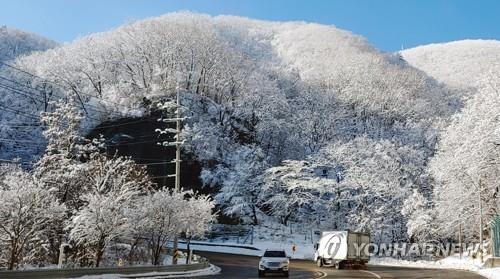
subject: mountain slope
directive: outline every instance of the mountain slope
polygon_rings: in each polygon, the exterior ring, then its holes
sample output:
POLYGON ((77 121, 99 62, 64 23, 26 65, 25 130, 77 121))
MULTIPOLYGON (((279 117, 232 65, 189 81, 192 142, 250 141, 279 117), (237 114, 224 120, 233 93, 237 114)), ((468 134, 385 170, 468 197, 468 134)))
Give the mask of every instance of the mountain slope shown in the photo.
POLYGON ((18 29, 12 28, 8 28, 4 26, 0 28, 0 62, 5 61, 16 58, 15 57, 35 51, 42 51, 51 48, 55 47, 58 43, 44 38, 35 34, 23 31, 18 29))
POLYGON ((425 45, 402 51, 401 54, 408 63, 422 70, 439 81, 443 82, 451 86, 466 88, 471 86, 476 87, 482 83, 494 77, 500 70, 500 41, 492 40, 464 40, 446 43, 425 45))
MULTIPOLYGON (((405 238, 405 220, 400 214, 403 202, 412 188, 426 192, 430 188, 425 170, 427 160, 433 154, 440 123, 455 112, 455 96, 423 72, 404 63, 397 56, 380 52, 361 37, 335 27, 301 22, 269 22, 229 16, 212 17, 193 13, 174 13, 121 26, 111 31, 90 35, 60 47, 17 58, 12 64, 18 69, 0 68, 0 75, 10 80, 17 91, 0 87, 0 106, 8 105, 11 111, 0 113, 0 125, 3 129, 4 139, 0 141, 0 157, 9 159, 19 156, 26 160, 33 158, 35 146, 43 148, 42 127, 31 129, 20 127, 27 124, 36 125, 40 112, 53 110, 53 101, 60 99, 72 102, 86 118, 80 132, 85 134, 104 122, 108 122, 108 136, 113 130, 113 121, 148 115, 158 107, 153 105, 161 99, 172 98, 179 92, 189 118, 186 122, 186 138, 190 145, 185 150, 185 161, 194 160, 202 167, 200 181, 220 194, 216 198, 226 212, 244 220, 251 215, 270 214, 284 222, 320 218, 325 226, 342 223, 347 228, 372 231, 387 240, 405 238), (287 162, 290 172, 296 171, 295 166, 305 166, 303 172, 309 175, 316 173, 307 168, 337 170, 336 178, 322 178, 321 189, 312 184, 297 190, 297 195, 287 195, 286 185, 297 185, 294 180, 288 184, 275 184, 269 190, 274 197, 309 197, 298 205, 293 201, 284 201, 279 213, 263 212, 267 206, 254 195, 262 191, 264 176, 273 174, 266 170, 287 162), (339 194, 345 195, 345 206, 338 210, 339 221, 315 204, 319 194, 324 196, 327 206, 334 206, 339 194), (386 163, 382 167, 374 169, 373 152, 386 163), (387 233, 382 227, 388 224, 396 224, 401 230, 387 233), (366 214, 354 214, 354 208, 362 208, 366 214), (384 218, 386 210, 396 213, 384 218), (370 221, 384 219, 383 223, 370 221), (338 155, 334 150, 344 150, 338 155)), ((137 142, 122 143, 135 150, 156 144, 157 135, 152 132, 138 136, 137 142)), ((110 148, 119 145, 112 135, 108 142, 110 148)))
POLYGON ((403 51, 401 54, 408 63, 424 71, 465 97, 463 107, 452 119, 442 132, 436 149, 436 153, 429 162, 429 171, 434 179, 433 210, 414 215, 411 222, 418 224, 417 229, 423 232, 431 232, 430 237, 448 237, 453 238, 456 234, 454 228, 463 222, 463 216, 472 216, 469 221, 473 224, 464 229, 464 238, 477 241, 477 229, 482 220, 491 220, 500 213, 497 179, 500 175, 499 165, 500 121, 498 116, 500 112, 500 41, 488 40, 465 40, 441 44, 433 44, 403 51), (477 213, 477 193, 479 193, 484 207, 489 209, 479 215, 477 213), (417 221, 434 215, 435 220, 425 223, 417 221))

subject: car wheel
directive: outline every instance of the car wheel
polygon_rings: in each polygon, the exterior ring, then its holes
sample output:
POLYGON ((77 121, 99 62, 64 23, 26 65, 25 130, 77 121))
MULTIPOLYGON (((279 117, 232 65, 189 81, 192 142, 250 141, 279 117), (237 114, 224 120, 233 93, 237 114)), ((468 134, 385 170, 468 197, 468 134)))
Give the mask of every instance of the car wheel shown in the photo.
POLYGON ((316 262, 318 267, 322 267, 323 266, 323 262, 321 258, 318 258, 316 262))
POLYGON ((265 276, 264 271, 259 270, 258 275, 258 277, 264 277, 265 276))
POLYGON ((284 276, 287 277, 289 277, 289 273, 287 270, 285 273, 284 271, 284 276))

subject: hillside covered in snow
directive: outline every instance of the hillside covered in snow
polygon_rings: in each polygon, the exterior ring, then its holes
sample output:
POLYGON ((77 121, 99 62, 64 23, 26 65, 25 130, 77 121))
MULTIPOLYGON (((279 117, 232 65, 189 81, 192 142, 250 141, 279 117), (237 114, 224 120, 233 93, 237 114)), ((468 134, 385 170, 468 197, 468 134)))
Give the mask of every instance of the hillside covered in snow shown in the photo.
POLYGON ((35 34, 23 31, 18 29, 1 26, 0 29, 0 62, 10 60, 22 55, 28 54, 34 51, 42 51, 51 48, 55 47, 57 43, 48 39, 42 37, 35 34))
POLYGON ((410 49, 407 49, 401 52, 402 57, 411 65, 422 70, 439 81, 450 85, 450 86, 466 88, 480 86, 481 83, 496 76, 500 69, 500 41, 492 40, 465 40, 446 43, 425 45, 410 49))
MULTIPOLYGON (((465 104, 457 92, 465 89, 454 74, 459 68, 433 63, 434 51, 420 56, 414 49, 403 52, 404 61, 397 55, 382 52, 374 48, 362 37, 335 27, 303 22, 269 22, 229 16, 212 17, 193 13, 174 13, 125 25, 110 31, 91 35, 59 47, 17 58, 0 69, 1 82, 0 99, 1 159, 19 158, 28 165, 45 151, 44 125, 39 122, 39 113, 54 111, 54 101, 63 100, 78 109, 84 117, 78 132, 85 135, 101 124, 128 119, 149 116, 155 108, 153 104, 180 94, 184 115, 189 117, 184 126, 186 145, 183 152, 183 160, 196 162, 201 168, 198 180, 211 191, 222 212, 244 223, 258 223, 268 219, 285 224, 292 222, 330 229, 369 230, 376 241, 399 241, 411 238, 445 237, 428 227, 436 225, 433 207, 435 178, 427 168, 437 149, 441 131, 452 121, 465 104)), ((141 136, 145 144, 156 145, 152 132, 141 136)))
MULTIPOLYGON (((401 54, 408 63, 424 71, 447 86, 457 89, 464 98, 464 106, 441 133, 436 155, 430 160, 429 171, 435 180, 434 200, 435 204, 433 217, 437 225, 435 229, 442 234, 453 236, 457 228, 463 221, 462 216, 467 216, 478 225, 481 217, 486 221, 490 220, 500 212, 499 190, 497 183, 500 172, 498 161, 500 153, 500 41, 490 40, 465 40, 441 44, 433 44, 402 51, 401 54), (478 195, 486 209, 483 215, 478 214, 478 195)), ((466 227, 467 235, 478 237, 479 232, 476 227, 466 227)), ((414 224, 417 229, 419 221, 414 224)), ((425 218, 433 218, 424 214, 425 218)), ((427 224, 426 229, 431 228, 427 224)))

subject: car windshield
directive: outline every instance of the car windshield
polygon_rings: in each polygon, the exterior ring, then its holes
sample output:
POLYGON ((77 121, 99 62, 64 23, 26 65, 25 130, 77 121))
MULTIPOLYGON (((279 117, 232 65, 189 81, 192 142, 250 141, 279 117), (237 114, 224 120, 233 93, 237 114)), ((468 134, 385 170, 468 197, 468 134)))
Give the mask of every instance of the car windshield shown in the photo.
POLYGON ((286 257, 286 255, 284 251, 267 251, 264 253, 264 257, 286 257))

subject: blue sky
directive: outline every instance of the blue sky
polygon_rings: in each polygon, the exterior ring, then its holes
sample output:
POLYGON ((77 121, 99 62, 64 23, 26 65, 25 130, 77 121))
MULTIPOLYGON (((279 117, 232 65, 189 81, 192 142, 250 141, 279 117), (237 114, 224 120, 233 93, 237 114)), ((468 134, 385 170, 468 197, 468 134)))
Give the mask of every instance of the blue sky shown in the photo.
POLYGON ((329 1, 312 0, 306 1, 286 0, 232 0, 148 0, 0 0, 0 24, 31 31, 60 42, 70 41, 80 36, 95 32, 105 31, 124 23, 179 10, 187 10, 215 15, 224 14, 239 15, 254 18, 272 20, 300 20, 334 25, 340 28, 349 30, 365 37, 375 46, 386 51, 397 51, 403 46, 407 48, 435 42, 443 42, 462 39, 500 39, 500 1, 494 0, 357 0, 329 1))

